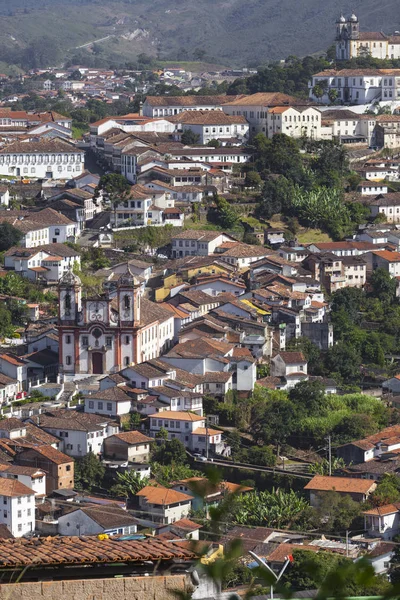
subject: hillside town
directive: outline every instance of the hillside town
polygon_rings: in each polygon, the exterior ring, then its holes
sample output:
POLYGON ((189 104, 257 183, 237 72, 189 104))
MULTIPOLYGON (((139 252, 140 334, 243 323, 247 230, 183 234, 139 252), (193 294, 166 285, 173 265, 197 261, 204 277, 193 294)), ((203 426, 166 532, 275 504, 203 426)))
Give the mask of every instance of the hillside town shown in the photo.
POLYGON ((400 59, 400 33, 364 32, 355 13, 336 19, 334 55, 304 83, 307 92, 280 88, 263 91, 261 74, 251 68, 195 73, 173 64, 163 69, 123 72, 79 66, 38 68, 16 78, 0 75, 0 497, 0 561, 3 565, 0 598, 135 598, 212 600, 255 596, 263 600, 279 597, 388 597, 400 579, 400 67, 387 65, 400 59), (73 111, 62 115, 62 102, 73 111), (346 576, 334 578, 335 568, 346 576))

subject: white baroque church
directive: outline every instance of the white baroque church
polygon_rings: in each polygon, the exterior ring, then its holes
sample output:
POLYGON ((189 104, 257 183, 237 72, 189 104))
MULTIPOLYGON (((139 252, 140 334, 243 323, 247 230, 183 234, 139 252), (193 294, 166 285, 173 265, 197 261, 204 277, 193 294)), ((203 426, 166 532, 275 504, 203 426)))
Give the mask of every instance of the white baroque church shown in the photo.
POLYGON ((90 375, 115 373, 127 366, 137 364, 159 356, 171 347, 174 334, 174 319, 172 314, 161 306, 146 299, 141 296, 141 286, 137 279, 129 270, 120 276, 113 287, 96 297, 82 298, 82 285, 80 279, 70 271, 66 272, 59 282, 58 288, 59 306, 58 319, 59 341, 59 370, 64 382, 84 378, 90 375))
POLYGON ((336 20, 336 60, 347 60, 359 57, 368 56, 379 59, 396 59, 400 58, 400 33, 396 31, 394 35, 387 35, 382 32, 366 32, 360 31, 360 24, 357 16, 353 13, 349 18, 345 18, 343 14, 336 20))

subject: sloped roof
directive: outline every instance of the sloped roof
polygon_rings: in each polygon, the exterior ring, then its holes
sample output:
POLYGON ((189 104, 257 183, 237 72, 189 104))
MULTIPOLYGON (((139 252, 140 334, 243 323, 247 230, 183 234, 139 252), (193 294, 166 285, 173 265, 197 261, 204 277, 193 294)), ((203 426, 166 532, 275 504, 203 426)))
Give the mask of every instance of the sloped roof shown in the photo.
POLYGON ((356 478, 327 476, 315 475, 312 480, 308 482, 304 488, 305 490, 322 491, 329 491, 333 490, 337 492, 346 493, 368 494, 376 485, 375 481, 356 478))
POLYGON ((160 486, 146 486, 140 491, 136 495, 141 497, 145 497, 148 503, 159 505, 169 505, 187 501, 192 501, 192 497, 186 494, 170 489, 160 486))

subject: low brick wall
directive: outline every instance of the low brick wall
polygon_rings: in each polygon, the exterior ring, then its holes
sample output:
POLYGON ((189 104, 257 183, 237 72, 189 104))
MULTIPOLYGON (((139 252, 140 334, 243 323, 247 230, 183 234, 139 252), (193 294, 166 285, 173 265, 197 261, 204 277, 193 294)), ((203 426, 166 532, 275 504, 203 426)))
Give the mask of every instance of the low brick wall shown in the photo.
POLYGON ((193 589, 189 577, 185 575, 172 575, 168 576, 133 577, 59 581, 33 582, 0 585, 0 600, 60 600, 64 599, 73 600, 144 600, 176 600, 176 591, 187 592, 193 589))

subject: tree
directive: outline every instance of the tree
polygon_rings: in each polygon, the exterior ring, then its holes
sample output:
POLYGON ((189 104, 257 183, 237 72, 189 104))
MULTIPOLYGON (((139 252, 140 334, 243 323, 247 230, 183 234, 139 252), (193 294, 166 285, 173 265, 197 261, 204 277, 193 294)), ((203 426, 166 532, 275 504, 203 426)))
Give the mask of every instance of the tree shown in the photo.
POLYGON ((351 418, 345 417, 343 419, 334 429, 332 433, 337 443, 342 444, 361 439, 373 434, 377 431, 377 426, 374 417, 368 414, 352 414, 351 418))
POLYGON ((329 101, 333 104, 335 103, 338 98, 338 90, 334 88, 330 88, 332 89, 329 89, 328 94, 329 101))
MULTIPOLYGON (((330 467, 330 462, 326 459, 322 459, 322 462, 314 463, 309 466, 309 473, 321 475, 329 475, 330 467)), ((345 468, 346 464, 342 458, 333 457, 331 461, 331 468, 333 473, 340 469, 345 468)))
POLYGON ((315 513, 315 526, 326 531, 338 533, 349 529, 353 521, 360 515, 361 511, 360 503, 355 501, 347 494, 342 495, 332 490, 321 493, 319 498, 318 507, 314 509, 315 513))
POLYGON ((122 175, 114 173, 110 173, 102 176, 96 189, 94 194, 94 198, 97 198, 100 192, 103 191, 105 199, 113 206, 115 211, 116 211, 118 204, 126 200, 129 195, 131 186, 125 177, 122 175))
POLYGON ((215 217, 217 222, 222 228, 227 229, 233 229, 237 225, 239 220, 238 215, 226 199, 218 195, 215 199, 216 209, 216 213, 215 217))
POLYGON ((294 186, 293 182, 284 176, 278 177, 269 177, 264 183, 257 210, 258 215, 268 219, 274 215, 283 212, 287 212, 291 206, 292 199, 294 192, 294 186))
POLYGON ((171 482, 201 475, 201 473, 197 471, 192 469, 185 464, 181 464, 176 462, 168 465, 162 465, 156 462, 153 462, 151 468, 154 477, 158 483, 165 486, 169 486, 171 482))
POLYGON ((325 388, 322 382, 318 381, 304 381, 297 384, 289 393, 289 400, 303 413, 307 413, 311 415, 319 414, 325 403, 325 388))
POLYGON ((256 385, 255 395, 255 401, 251 408, 250 425, 249 430, 257 443, 279 445, 285 442, 295 428, 298 420, 298 410, 294 403, 288 399, 283 392, 270 392, 256 385))
POLYGON ((0 251, 4 251, 9 249, 13 246, 17 246, 23 237, 23 233, 19 230, 9 223, 5 222, 5 223, 0 224, 0 251))
POLYGON ((354 347, 344 342, 339 342, 327 350, 325 361, 325 368, 328 374, 332 374, 336 373, 346 381, 350 381, 359 378, 360 374, 360 369, 361 357, 359 351, 354 347))
POLYGON ((176 438, 169 441, 165 441, 159 445, 155 445, 153 449, 152 456, 151 458, 153 462, 156 462, 162 465, 169 465, 173 463, 178 464, 185 464, 187 461, 187 456, 185 448, 181 441, 176 438))
POLYGON ((382 506, 400 501, 400 478, 395 474, 385 473, 378 483, 376 488, 369 498, 369 502, 374 506, 382 506))
POLYGON ((245 182, 245 186, 248 187, 253 188, 257 188, 261 185, 262 181, 261 176, 255 171, 248 171, 246 174, 245 182))
POLYGON ((149 484, 150 480, 146 477, 142 478, 140 474, 133 470, 129 470, 124 472, 118 472, 116 478, 116 482, 110 491, 113 495, 131 498, 136 495, 139 491, 149 484))
POLYGON ((95 486, 101 485, 105 473, 105 469, 101 463, 94 454, 93 452, 90 452, 83 457, 75 460, 75 487, 89 491, 95 486))
POLYGON ((14 333, 14 329, 12 325, 11 314, 9 310, 4 306, 0 306, 0 339, 4 339, 6 337, 13 337, 14 333))
POLYGON ((394 300, 396 296, 397 282, 395 278, 392 278, 388 271, 382 267, 375 269, 372 273, 370 281, 372 288, 372 295, 379 298, 384 304, 391 304, 394 300))
POLYGON ((314 85, 312 89, 312 92, 315 98, 316 97, 318 101, 319 100, 323 97, 325 92, 324 91, 323 87, 318 83, 319 84, 314 85))
POLYGON ((190 129, 185 129, 182 134, 181 137, 181 142, 185 145, 194 145, 199 143, 200 139, 200 135, 195 133, 190 129))
POLYGON ((216 139, 211 139, 207 144, 208 147, 219 148, 221 146, 220 142, 216 139))

